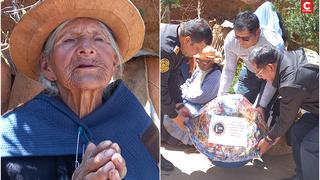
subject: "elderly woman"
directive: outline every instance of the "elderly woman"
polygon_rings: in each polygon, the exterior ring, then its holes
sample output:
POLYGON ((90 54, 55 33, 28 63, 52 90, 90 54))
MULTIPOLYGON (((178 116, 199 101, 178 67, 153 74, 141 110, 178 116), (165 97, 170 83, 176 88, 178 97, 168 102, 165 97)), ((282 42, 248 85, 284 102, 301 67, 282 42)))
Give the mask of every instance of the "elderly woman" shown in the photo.
POLYGON ((114 74, 121 71, 121 64, 130 58, 141 48, 144 36, 144 23, 138 11, 129 0, 94 0, 90 1, 74 0, 45 0, 28 12, 16 26, 10 39, 12 57, 19 70, 35 80, 38 76, 46 89, 28 102, 3 116, 1 122, 1 167, 3 179, 120 179, 126 177, 126 179, 158 179, 160 174, 156 163, 158 156, 158 132, 152 121, 134 96, 120 79, 110 83, 114 74))
MULTIPOLYGON (((222 59, 222 54, 211 46, 206 46, 201 52, 193 56, 194 61, 197 63, 197 67, 188 80, 182 85, 180 87, 182 94, 183 103, 177 108, 187 107, 192 116, 197 115, 199 110, 207 103, 216 97, 218 92, 221 73, 221 69, 219 65, 222 59)), ((165 114, 164 121, 164 126, 171 136, 179 140, 186 145, 193 145, 188 132, 180 129, 185 129, 184 124, 179 124, 175 122, 167 116, 165 114)))

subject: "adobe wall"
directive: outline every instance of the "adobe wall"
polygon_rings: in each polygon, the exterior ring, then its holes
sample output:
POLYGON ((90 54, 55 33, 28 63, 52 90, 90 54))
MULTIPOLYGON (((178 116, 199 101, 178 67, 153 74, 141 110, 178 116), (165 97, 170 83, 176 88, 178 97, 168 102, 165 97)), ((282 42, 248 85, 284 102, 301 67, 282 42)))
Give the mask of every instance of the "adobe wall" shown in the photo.
MULTIPOLYGON (((144 48, 152 50, 155 52, 158 52, 159 46, 159 15, 158 17, 159 9, 159 1, 157 0, 131 0, 135 5, 142 15, 143 19, 144 19, 146 28, 145 34, 146 34, 143 46, 144 48)), ((4 32, 8 32, 7 31, 11 32, 15 24, 14 20, 13 20, 7 15, 2 14, 1 21, 1 28, 4 32)), ((20 0, 24 6, 25 7, 33 4, 38 1, 36 0, 20 0)), ((1 4, 1 8, 11 6, 11 0, 4 0, 1 4)), ((1 40, 3 41, 5 37, 3 35, 1 40)))
MULTIPOLYGON (((207 20, 211 20, 215 19, 219 22, 223 20, 232 20, 238 12, 242 11, 240 10, 250 9, 248 5, 247 5, 243 2, 239 0, 201 0, 201 17, 207 20)), ((180 0, 180 7, 173 7, 171 10, 171 15, 170 13, 171 20, 183 20, 192 19, 197 17, 197 11, 196 9, 198 5, 198 0, 180 0)))

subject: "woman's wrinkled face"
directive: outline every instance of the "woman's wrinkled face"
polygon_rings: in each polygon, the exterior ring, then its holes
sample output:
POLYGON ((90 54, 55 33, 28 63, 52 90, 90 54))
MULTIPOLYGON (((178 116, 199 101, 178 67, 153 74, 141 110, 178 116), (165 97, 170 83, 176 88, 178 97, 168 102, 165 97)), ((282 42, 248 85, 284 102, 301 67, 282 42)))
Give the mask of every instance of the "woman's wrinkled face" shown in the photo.
POLYGON ((68 89, 72 89, 72 88, 84 90, 91 90, 106 87, 113 75, 118 61, 117 60, 115 51, 111 45, 110 40, 105 30, 97 20, 86 18, 79 18, 71 21, 57 34, 57 38, 54 45, 53 50, 49 57, 48 66, 52 72, 46 77, 50 80, 56 81, 57 85, 65 87, 68 89))

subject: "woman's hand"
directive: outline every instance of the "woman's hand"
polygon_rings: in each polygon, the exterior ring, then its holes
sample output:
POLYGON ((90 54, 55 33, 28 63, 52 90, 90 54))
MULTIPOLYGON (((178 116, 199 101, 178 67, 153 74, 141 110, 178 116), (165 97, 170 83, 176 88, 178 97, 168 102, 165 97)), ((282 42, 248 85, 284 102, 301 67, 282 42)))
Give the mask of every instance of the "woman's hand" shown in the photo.
POLYGON ((175 119, 174 117, 174 121, 181 130, 186 131, 187 131, 187 130, 184 123, 186 119, 191 117, 191 114, 188 108, 184 106, 178 110, 178 115, 175 119))
POLYGON ((72 179, 75 180, 81 179, 90 180, 106 180, 104 179, 116 180, 124 178, 127 172, 125 161, 121 155, 120 147, 117 144, 107 140, 102 142, 97 146, 92 143, 89 143, 83 156, 82 161, 80 165, 73 174, 72 179))
POLYGON ((177 117, 173 119, 175 120, 174 121, 181 130, 186 131, 187 131, 187 130, 184 123, 185 121, 185 117, 183 116, 179 113, 177 117))

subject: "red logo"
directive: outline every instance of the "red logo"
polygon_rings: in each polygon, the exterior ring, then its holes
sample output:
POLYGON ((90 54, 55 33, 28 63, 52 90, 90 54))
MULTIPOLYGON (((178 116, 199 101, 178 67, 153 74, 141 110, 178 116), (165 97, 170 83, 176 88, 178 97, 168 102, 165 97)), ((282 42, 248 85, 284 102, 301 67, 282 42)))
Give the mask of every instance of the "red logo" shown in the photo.
POLYGON ((301 0, 301 13, 312 13, 313 11, 313 4, 312 0, 301 0))

